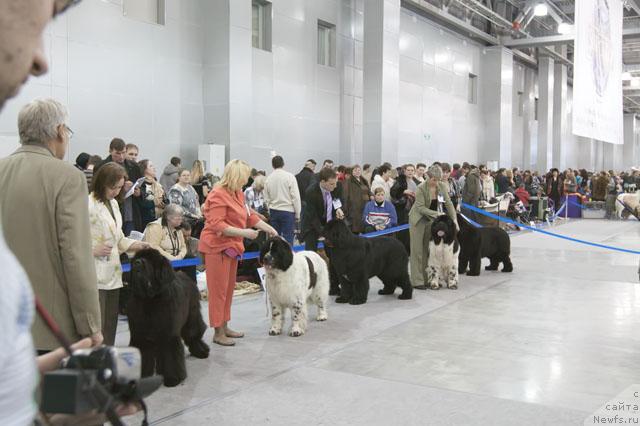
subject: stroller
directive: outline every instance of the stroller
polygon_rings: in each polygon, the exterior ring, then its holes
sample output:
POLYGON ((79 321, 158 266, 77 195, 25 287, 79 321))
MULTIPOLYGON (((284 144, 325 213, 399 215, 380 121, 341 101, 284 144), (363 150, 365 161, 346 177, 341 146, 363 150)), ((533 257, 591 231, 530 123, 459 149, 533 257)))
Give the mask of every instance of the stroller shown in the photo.
POLYGON ((507 216, 514 221, 525 225, 529 225, 531 221, 532 213, 532 208, 530 204, 527 208, 524 203, 511 193, 506 193, 505 196, 509 201, 509 204, 507 212, 507 216))

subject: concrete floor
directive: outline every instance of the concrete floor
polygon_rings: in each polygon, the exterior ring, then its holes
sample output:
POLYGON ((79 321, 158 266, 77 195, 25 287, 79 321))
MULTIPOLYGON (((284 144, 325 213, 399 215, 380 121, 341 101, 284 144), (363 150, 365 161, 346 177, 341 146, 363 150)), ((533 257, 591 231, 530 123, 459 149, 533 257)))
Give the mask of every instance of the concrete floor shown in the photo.
MULTIPOLYGON (((638 283, 638 256, 595 248, 532 233, 512 235, 512 258, 516 270, 511 274, 483 272, 479 278, 462 277, 459 290, 416 291, 411 302, 377 295, 380 283, 373 279, 368 304, 361 306, 331 304, 327 323, 311 321, 307 335, 299 338, 267 336, 268 324, 262 295, 243 296, 234 302, 232 326, 247 333, 232 349, 214 345, 209 360, 187 359, 189 377, 184 384, 174 389, 162 388, 148 400, 152 424, 175 425, 472 425, 581 425, 591 414, 630 385, 640 383, 640 287, 638 283)), ((554 232, 604 244, 639 250, 640 224, 635 221, 578 220, 549 229, 554 232)), ((118 344, 128 344, 127 322, 120 322, 118 344)), ((129 424, 139 424, 138 417, 129 419, 129 424)), ((210 343, 212 330, 204 336, 210 343)))

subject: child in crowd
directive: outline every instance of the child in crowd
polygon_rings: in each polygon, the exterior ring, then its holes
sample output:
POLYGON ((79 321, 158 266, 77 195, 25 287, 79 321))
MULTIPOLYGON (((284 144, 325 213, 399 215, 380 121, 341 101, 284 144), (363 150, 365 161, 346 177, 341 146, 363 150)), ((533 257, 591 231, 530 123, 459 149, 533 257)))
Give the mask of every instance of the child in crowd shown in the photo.
MULTIPOLYGON (((192 226, 187 220, 183 220, 180 229, 184 237, 185 244, 187 248, 187 252, 184 259, 200 258, 200 254, 198 250, 198 246, 199 240, 192 236, 192 226)), ((196 266, 187 266, 180 269, 193 279, 196 282, 196 272, 199 268, 196 266)))
POLYGON ((390 202, 385 201, 385 190, 381 187, 377 187, 374 191, 374 200, 368 202, 365 206, 363 213, 363 221, 365 225, 365 233, 384 230, 393 227, 397 225, 397 215, 394 205, 390 202))
POLYGON ((180 228, 183 234, 185 243, 187 248, 187 253, 184 258, 192 258, 199 257, 198 246, 199 239, 192 237, 192 225, 187 221, 183 221, 180 228))

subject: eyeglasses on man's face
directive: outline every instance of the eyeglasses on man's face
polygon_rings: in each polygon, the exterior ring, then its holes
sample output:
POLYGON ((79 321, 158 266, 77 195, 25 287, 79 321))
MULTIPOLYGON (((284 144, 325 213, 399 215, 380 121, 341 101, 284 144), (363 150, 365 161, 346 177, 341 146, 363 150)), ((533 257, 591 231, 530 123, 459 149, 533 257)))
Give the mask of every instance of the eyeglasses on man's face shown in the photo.
POLYGON ((63 125, 66 130, 68 134, 68 138, 71 139, 73 138, 74 133, 72 129, 65 124, 63 124, 63 125))

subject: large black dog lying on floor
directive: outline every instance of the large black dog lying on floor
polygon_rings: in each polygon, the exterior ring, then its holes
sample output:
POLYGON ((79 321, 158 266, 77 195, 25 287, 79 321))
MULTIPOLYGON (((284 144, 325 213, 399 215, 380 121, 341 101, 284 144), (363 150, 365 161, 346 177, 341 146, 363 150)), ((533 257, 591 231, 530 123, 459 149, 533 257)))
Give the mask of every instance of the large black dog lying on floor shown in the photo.
POLYGON ((458 213, 457 219, 460 230, 458 234, 458 240, 460 244, 460 249, 458 270, 461 274, 466 272, 468 276, 476 276, 480 275, 481 260, 484 256, 490 259, 490 265, 485 267, 485 270, 497 270, 501 261, 503 264, 502 272, 513 272, 513 266, 510 259, 510 237, 504 230, 498 227, 488 227, 476 228, 458 213), (467 273, 467 264, 470 270, 467 273))
POLYGON ((209 346, 201 339, 207 328, 200 311, 200 295, 195 282, 182 272, 175 273, 167 259, 154 249, 140 250, 131 263, 131 278, 130 282, 131 296, 127 309, 130 334, 130 345, 140 349, 142 360, 142 377, 151 376, 155 371, 164 377, 164 385, 170 387, 175 386, 187 378, 183 340, 188 347, 191 354, 197 358, 207 358, 209 354, 209 346))
POLYGON ((325 244, 332 248, 330 261, 340 279, 340 295, 335 301, 339 303, 361 304, 366 303, 369 289, 369 278, 375 276, 381 279, 384 285, 383 289, 379 290, 377 294, 393 294, 397 286, 403 290, 398 299, 412 299, 412 288, 408 273, 408 256, 403 245, 399 240, 389 237, 379 237, 370 239, 359 237, 353 234, 342 220, 333 220, 328 223, 324 229, 325 244))

